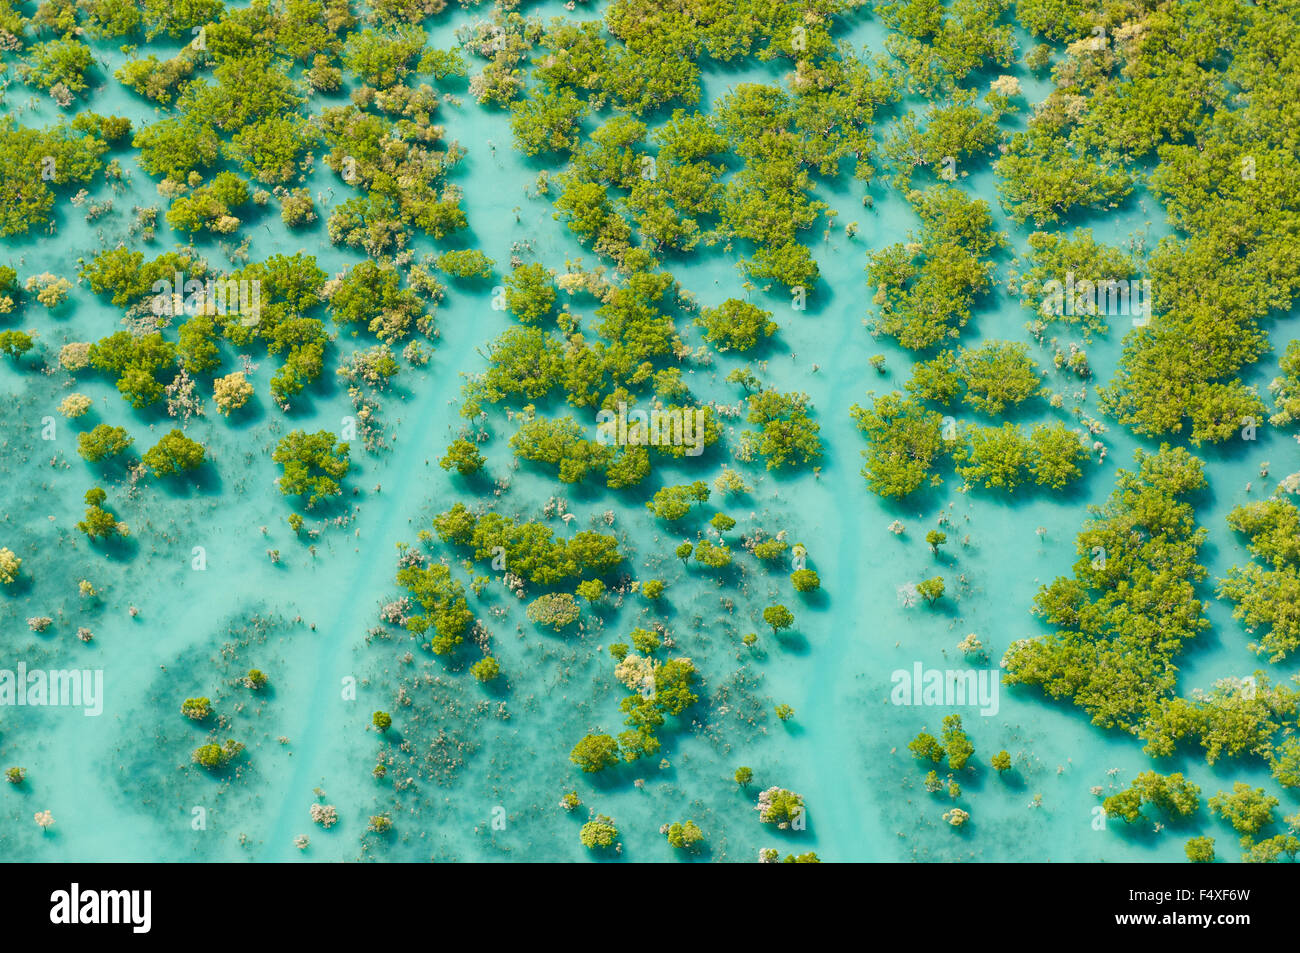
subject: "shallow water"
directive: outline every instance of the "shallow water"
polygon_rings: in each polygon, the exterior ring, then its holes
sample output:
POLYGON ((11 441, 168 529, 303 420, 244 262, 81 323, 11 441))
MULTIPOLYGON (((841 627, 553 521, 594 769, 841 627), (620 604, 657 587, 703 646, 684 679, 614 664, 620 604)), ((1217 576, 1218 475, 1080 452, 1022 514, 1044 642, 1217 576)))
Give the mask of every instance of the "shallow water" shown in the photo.
MULTIPOLYGON (((266 397, 275 359, 257 358, 255 409, 233 423, 214 413, 190 421, 186 433, 208 446, 213 461, 200 485, 176 491, 147 480, 134 492, 76 455, 76 433, 101 421, 127 426, 141 451, 172 425, 162 413, 132 411, 106 379, 0 366, 0 478, 6 486, 0 540, 24 559, 24 582, 0 598, 7 666, 104 669, 105 712, 95 719, 75 709, 16 708, 0 711, 0 766, 25 765, 28 781, 0 790, 0 856, 28 860, 583 860, 577 830, 590 808, 617 819, 624 862, 673 860, 659 825, 692 817, 709 836, 705 860, 753 861, 760 847, 816 851, 823 860, 1181 860, 1185 837, 1205 832, 1230 845, 1231 829, 1202 812, 1188 828, 1153 831, 1094 830, 1094 785, 1121 786, 1152 765, 1135 740, 1093 729, 1079 711, 1030 691, 1002 688, 996 715, 962 709, 981 766, 955 802, 973 814, 960 833, 941 821, 949 798, 926 793, 905 743, 951 710, 890 705, 891 672, 965 666, 956 643, 977 632, 995 663, 1010 642, 1041 631, 1027 611, 1038 585, 1069 571, 1086 504, 1102 502, 1140 443, 1115 425, 1102 438, 1109 455, 1066 493, 958 493, 952 476, 925 498, 892 505, 869 493, 860 474, 863 441, 847 414, 851 404, 907 380, 910 355, 866 331, 865 255, 917 227, 906 202, 880 178, 867 209, 847 175, 817 191, 840 215, 827 240, 810 241, 824 276, 801 313, 781 294, 758 295, 782 328, 768 348, 765 381, 811 395, 827 450, 819 472, 780 477, 730 460, 756 489, 725 509, 739 521, 732 538, 758 527, 805 543, 824 590, 814 599, 791 595, 786 574, 746 560, 739 590, 673 559, 676 537, 643 508, 649 492, 566 486, 527 464, 514 470, 507 440, 514 426, 494 414, 486 452, 491 478, 510 477, 500 510, 536 518, 552 495, 566 499, 578 530, 611 509, 635 578, 664 577, 673 652, 691 657, 702 674, 701 702, 662 732, 664 766, 653 757, 592 779, 569 762, 568 750, 585 731, 622 729, 609 646, 651 614, 638 597, 585 619, 585 632, 557 638, 532 626, 499 581, 470 605, 489 630, 505 678, 487 689, 467 674, 476 652, 434 658, 393 627, 372 638, 380 606, 396 597, 395 550, 455 500, 492 494, 436 466, 461 422, 455 411, 463 375, 484 368, 483 346, 511 320, 491 307, 491 284, 452 283, 437 313, 438 345, 427 368, 404 368, 382 411, 395 442, 376 455, 355 445, 342 506, 348 525, 324 528, 311 551, 284 524, 291 507, 275 490, 271 448, 288 429, 336 429, 353 408, 330 374, 287 419, 266 397), (188 762, 210 731, 179 716, 181 700, 207 694, 224 722, 210 733, 248 746, 235 771, 213 777, 188 762), (93 484, 132 530, 130 544, 106 553, 73 529, 93 484), (808 830, 779 832, 757 822, 753 795, 773 783, 802 793, 808 806, 808 830), (936 609, 901 607, 897 587, 938 573, 949 581, 949 597, 936 609), (795 633, 779 641, 764 631, 761 609, 776 600, 795 609, 795 633), (73 388, 94 398, 96 408, 74 426, 54 409, 73 388), (942 512, 950 519, 948 550, 934 558, 923 538, 942 512), (1005 747, 1017 763, 1010 779, 992 776, 987 757, 1005 747), (269 673, 271 688, 255 695, 238 683, 250 666, 269 673), (339 823, 324 831, 307 814, 315 802, 335 805, 339 823), (395 728, 383 739, 369 725, 376 708, 392 712, 395 728), (392 834, 366 834, 368 816, 390 811, 392 834), (43 636, 24 625, 33 614, 57 620, 43 636), (573 789, 585 807, 568 815, 556 803, 573 789), (748 792, 731 781, 740 764, 755 770, 748 792), (49 809, 57 823, 43 834, 31 814, 49 809), (771 709, 787 702, 797 715, 783 725, 771 709), (384 781, 370 774, 381 753, 391 765, 384 781), (887 355, 884 377, 866 364, 874 353, 887 355), (77 595, 82 578, 101 592, 94 600, 77 595), (761 634, 757 652, 739 642, 747 631, 761 634), (41 439, 48 416, 56 419, 55 440, 41 439)), ((514 154, 506 115, 477 107, 461 86, 463 103, 441 109, 448 136, 469 150, 451 179, 462 186, 470 228, 453 243, 481 248, 505 269, 514 242, 530 240, 537 260, 562 271, 567 258, 595 262, 530 190, 540 165, 514 154)), ((1297 668, 1261 662, 1212 586, 1245 552, 1223 521, 1232 506, 1271 492, 1258 467, 1270 460, 1274 478, 1298 468, 1295 443, 1265 428, 1252 446, 1203 453, 1211 486, 1197 510, 1211 537, 1202 553, 1212 629, 1182 656, 1182 692, 1264 667, 1275 679, 1297 668)), ((132 206, 164 203, 126 149, 130 189, 90 188, 90 199, 113 198, 115 211, 91 225, 62 196, 55 235, 6 240, 0 255, 24 276, 44 270, 75 278, 76 260, 126 237, 132 206)), ((95 339, 118 329, 120 314, 81 284, 53 316, 32 302, 11 326, 36 329, 51 361, 64 341, 95 339)), ((288 234, 271 205, 244 226, 253 260, 304 249, 332 274, 359 256, 329 245, 323 224, 288 234)), ((715 249, 668 267, 705 305, 744 294, 734 255, 715 249)), ((1026 310, 1003 292, 1011 252, 1002 254, 998 290, 978 308, 961 341, 1028 340, 1026 310)), ((1160 209, 1138 196, 1114 213, 1080 219, 1106 241, 1164 233, 1160 209)), ((98 44, 104 68, 92 108, 145 123, 155 111, 110 77, 124 58, 110 43, 98 44)), ((1175 757, 1158 769, 1184 771, 1208 795, 1235 780, 1265 783, 1266 768, 1175 757)), ((741 361, 725 355, 686 374, 698 397, 736 404, 742 395, 722 378, 741 361)), ((1124 328, 1087 345, 1094 374, 1083 407, 1100 420, 1092 385, 1112 377, 1124 328)), ((962 183, 989 203, 1016 252, 1029 232, 1004 218, 987 164, 962 183)), ((738 81, 779 77, 777 68, 706 69, 704 96, 714 102, 738 81)), ((26 110, 27 89, 13 85, 4 109, 25 124, 48 124, 59 112, 48 99, 26 110)), ((663 483, 715 476, 724 456, 659 468, 663 483)), ((307 187, 341 201, 347 188, 320 163, 307 187)), ((427 29, 439 47, 472 15, 455 9, 427 29)), ((880 50, 880 25, 863 21, 846 34, 880 50)), ((162 225, 145 250, 151 258, 180 240, 162 225)), ((1272 355, 1245 379, 1263 385, 1278 372, 1272 355)), ((228 264, 215 241, 197 241, 215 267, 228 264)), ((1038 402, 1030 419, 1071 418, 1038 402)), ((341 335, 327 369, 355 346, 341 335)), ((1031 99, 1046 88, 1019 72, 1031 99)), ((564 13, 557 2, 528 12, 564 13)), ((439 247, 416 237, 418 253, 439 247)))

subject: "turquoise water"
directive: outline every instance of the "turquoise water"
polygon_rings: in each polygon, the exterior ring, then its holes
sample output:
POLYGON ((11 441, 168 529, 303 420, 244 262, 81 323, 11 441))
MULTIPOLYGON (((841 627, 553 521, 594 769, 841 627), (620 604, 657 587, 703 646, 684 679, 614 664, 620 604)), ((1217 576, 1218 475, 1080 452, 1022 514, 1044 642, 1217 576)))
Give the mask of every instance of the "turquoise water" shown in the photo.
MULTIPOLYGON (((816 851, 823 860, 1180 860, 1187 835, 1209 833, 1234 860, 1231 829, 1202 812, 1189 826, 1160 831, 1094 830, 1095 785, 1118 789, 1152 764, 1134 740, 1093 729, 1080 712, 1030 691, 1002 689, 996 716, 961 710, 981 764, 956 800, 926 792, 905 743, 952 709, 890 705, 892 671, 965 666, 956 643, 975 631, 995 663, 1010 642, 1041 631, 1027 611, 1038 585, 1069 571, 1086 504, 1102 502, 1140 443, 1115 425, 1101 437, 1108 455, 1065 493, 959 493, 950 472, 938 491, 895 505, 870 494, 860 474, 863 441, 847 413, 870 390, 900 389, 910 370, 910 354, 866 332, 865 256, 918 226, 907 204, 881 177, 867 209, 847 175, 817 189, 840 217, 824 242, 820 222, 807 234, 824 277, 800 313, 779 293, 755 296, 782 327, 766 354, 765 381, 811 395, 826 451, 818 474, 777 475, 712 454, 658 471, 664 484, 714 476, 724 461, 741 470, 754 494, 726 507, 742 532, 783 530, 806 545, 824 590, 815 598, 791 597, 787 573, 744 562, 738 586, 725 588, 671 556, 677 537, 649 517, 642 492, 559 484, 545 471, 514 465, 507 443, 514 426, 495 414, 484 450, 492 478, 510 480, 495 504, 505 513, 538 518, 550 497, 564 498, 580 529, 611 511, 635 578, 664 577, 674 653, 691 657, 702 675, 701 701, 662 733, 662 755, 595 777, 580 774, 567 752, 587 730, 620 731, 619 686, 606 647, 654 616, 638 598, 584 618, 584 632, 557 637, 531 626, 517 601, 496 581, 470 606, 490 632, 505 678, 485 689, 467 673, 475 652, 439 659, 379 620, 379 607, 395 598, 396 544, 414 542, 433 514, 477 491, 436 464, 461 422, 455 411, 464 374, 482 370, 484 346, 512 320, 491 307, 491 287, 452 283, 436 315, 439 337, 427 368, 405 368, 381 403, 391 445, 372 455, 354 445, 342 526, 322 527, 313 552, 285 526, 290 504, 275 491, 271 448, 290 429, 336 429, 353 408, 331 370, 355 345, 342 335, 323 381, 287 416, 266 398, 275 359, 257 358, 255 409, 232 422, 209 410, 186 427, 212 454, 205 480, 181 490, 100 473, 76 454, 76 433, 101 421, 128 427, 142 449, 172 426, 163 412, 133 412, 107 379, 0 364, 4 499, 0 541, 24 559, 22 582, 0 598, 6 666, 104 669, 105 714, 90 719, 74 708, 12 708, 0 712, 0 766, 26 766, 27 782, 0 790, 0 857, 28 860, 585 860, 577 832, 590 807, 617 820, 624 861, 673 861, 660 825, 691 817, 709 836, 703 860, 752 861, 761 847, 816 851), (248 746, 235 771, 213 777, 188 762, 210 731, 179 716, 182 699, 207 694, 224 723, 213 734, 248 746), (132 540, 120 550, 93 549, 74 528, 89 486, 102 485, 132 540), (808 807, 807 831, 775 831, 757 821, 753 797, 773 783, 801 793, 808 807), (938 573, 949 581, 949 597, 936 609, 900 606, 897 587, 938 573), (779 642, 764 632, 761 608, 778 600, 796 611, 795 633, 779 642), (74 424, 54 409, 73 389, 94 398, 94 411, 74 424), (952 545, 936 560, 923 538, 944 514, 952 545), (991 777, 987 757, 1005 747, 1017 765, 1010 779, 991 777), (250 666, 269 673, 271 688, 255 695, 238 683, 250 666), (312 803, 334 804, 340 821, 324 831, 308 815, 312 803), (393 712, 394 730, 382 739, 369 725, 376 708, 393 712), (959 833, 940 818, 955 802, 973 816, 959 833), (368 816, 391 812, 392 834, 366 834, 368 816), (567 815, 556 802, 575 789, 585 806, 567 815), (740 764, 755 771, 748 792, 731 781, 740 764), (38 614, 56 621, 38 636, 23 621, 38 614), (791 704, 797 716, 783 725, 771 712, 775 703, 791 704), (43 833, 31 816, 46 809, 56 824, 43 833), (382 781, 370 772, 381 755, 391 767, 382 781), (740 643, 749 630, 761 633, 757 652, 740 643), (56 418, 55 440, 41 439, 47 416, 56 418), (886 354, 883 378, 866 360, 886 354), (101 595, 78 596, 83 578, 101 595)), ((567 259, 596 263, 530 190, 540 165, 513 153, 507 115, 478 107, 460 85, 439 119, 469 153, 453 173, 471 226, 452 244, 479 247, 504 267, 514 242, 530 241, 536 259, 562 272, 567 259)), ((1256 444, 1202 453, 1212 488, 1199 503, 1211 630, 1182 656, 1182 692, 1264 667, 1276 679, 1297 669, 1259 661, 1212 584, 1246 554, 1223 520, 1234 504, 1265 497, 1300 456, 1291 438, 1263 428, 1256 444)), ((97 179, 89 200, 113 199, 114 211, 90 225, 62 196, 54 235, 7 239, 0 254, 21 276, 47 271, 75 279, 76 261, 122 239, 154 256, 181 240, 163 225, 150 245, 128 237, 132 205, 166 205, 129 150, 120 153, 130 186, 115 192, 97 179)), ((97 339, 119 328, 120 313, 80 284, 52 315, 31 301, 7 326, 37 329, 49 362, 66 341, 97 339)), ((289 234, 271 204, 245 223, 251 260, 304 249, 332 274, 359 257, 329 244, 323 223, 289 234)), ((745 294, 734 256, 716 249, 668 267, 706 305, 745 294)), ((1002 291, 1012 252, 999 256, 999 290, 979 306, 961 341, 1029 340, 1026 311, 1002 291)), ((1081 218, 1105 241, 1164 234, 1161 210, 1139 195, 1114 213, 1081 218)), ((156 111, 110 77, 125 57, 110 44, 92 44, 104 63, 91 107, 148 123, 156 111)), ((1254 763, 1207 765, 1180 755, 1158 769, 1183 771, 1208 795, 1238 779, 1264 784, 1268 770, 1254 763)), ((741 394, 722 380, 740 361, 725 355, 683 371, 699 398, 737 405, 741 394)), ((1114 372, 1123 326, 1086 346, 1094 375, 1080 406, 1100 420, 1094 389, 1114 372)), ((713 103, 738 81, 780 78, 778 67, 705 68, 704 98, 713 103)), ((1028 232, 1004 218, 986 164, 962 183, 993 206, 997 225, 1021 252, 1028 232)), ((4 111, 31 126, 56 121, 58 108, 11 85, 4 111)), ((306 186, 339 202, 348 190, 319 161, 306 186)), ((427 30, 442 47, 473 14, 454 9, 427 30)), ((881 50, 880 25, 862 21, 844 35, 881 50)), ((1274 356, 1253 367, 1245 382, 1265 385, 1278 371, 1274 356)), ((229 264, 215 240, 195 243, 216 267, 229 264)), ((1019 71, 1031 100, 1047 90, 1019 71)), ((573 311, 590 315, 596 302, 575 298, 573 311)), ((440 247, 417 236, 417 254, 440 247)), ((528 11, 563 15, 559 3, 528 11)))

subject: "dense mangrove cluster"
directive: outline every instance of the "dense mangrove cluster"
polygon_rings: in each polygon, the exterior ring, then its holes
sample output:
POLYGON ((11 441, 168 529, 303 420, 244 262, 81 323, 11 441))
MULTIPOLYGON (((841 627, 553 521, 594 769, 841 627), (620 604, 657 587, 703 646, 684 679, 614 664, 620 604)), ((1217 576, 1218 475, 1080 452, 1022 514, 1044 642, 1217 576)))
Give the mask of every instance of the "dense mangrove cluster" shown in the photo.
MULTIPOLYGON (((1136 471, 1119 470, 1115 491, 1079 532, 1074 571, 1041 588, 1033 608, 1051 634, 1012 642, 1004 658, 1007 685, 1031 685, 1083 708, 1096 725, 1134 734, 1157 759, 1199 746, 1209 764, 1225 757, 1262 757, 1283 786, 1294 785, 1296 691, 1266 671, 1221 679, 1208 689, 1179 685, 1178 659, 1188 642, 1210 629, 1204 599, 1226 599, 1253 639, 1249 647, 1272 663, 1284 662, 1297 647, 1296 508, 1286 496, 1300 489, 1295 474, 1286 475, 1271 498, 1237 505, 1227 518, 1255 559, 1231 570, 1212 593, 1198 553, 1208 537, 1194 516, 1208 489, 1204 465, 1186 449, 1219 443, 1230 456, 1249 451, 1265 426, 1294 431, 1297 343, 1278 344, 1280 372, 1263 393, 1252 366, 1272 350, 1268 328, 1293 308, 1299 286, 1293 253, 1298 163, 1292 140, 1297 66, 1285 38, 1296 32, 1294 7, 1221 2, 1087 4, 1019 2, 1014 18, 1042 43, 1026 51, 1024 64, 1051 89, 1022 122, 1014 120, 1022 85, 1014 76, 997 78, 982 97, 939 52, 952 20, 973 15, 976 4, 917 2, 876 7, 892 30, 886 49, 907 64, 906 87, 930 101, 926 112, 908 111, 885 139, 892 180, 922 223, 909 240, 868 254, 867 275, 875 294, 869 328, 917 354, 906 389, 875 395, 850 411, 867 440, 863 473, 872 492, 887 498, 926 498, 951 465, 963 491, 1045 486, 1059 491, 1082 477, 1087 459, 1105 460, 1104 425, 1086 411, 1091 368, 1083 344, 1122 333, 1118 371, 1096 391, 1098 410, 1138 437, 1176 443, 1138 452, 1136 471), (1002 247, 1015 251, 1006 287, 1028 312, 1027 330, 1065 380, 1057 387, 1019 342, 968 342, 1002 247), (1104 213, 1145 207, 1144 192, 1163 208, 1169 229, 1154 241, 1139 233, 1122 247, 1099 239, 1104 213), (1011 222, 1035 228, 1021 249, 995 230, 987 207, 962 180, 990 164, 998 200, 1011 222), (1036 397, 1077 421, 1027 422, 1036 397)), ((1106 812, 1132 822, 1147 800, 1188 818, 1200 809, 1195 796, 1179 798, 1183 776, 1146 774, 1130 790, 1107 799, 1106 812)), ((991 24, 971 56, 1009 65, 1014 41, 991 24)), ((1255 842, 1246 830, 1246 860, 1271 860, 1296 851, 1291 833, 1255 842)), ((1212 839, 1196 837, 1187 847, 1190 860, 1213 859, 1212 839)), ((925 734, 914 750, 923 759, 943 750, 925 734)), ((884 375, 886 357, 871 362, 884 375)))

